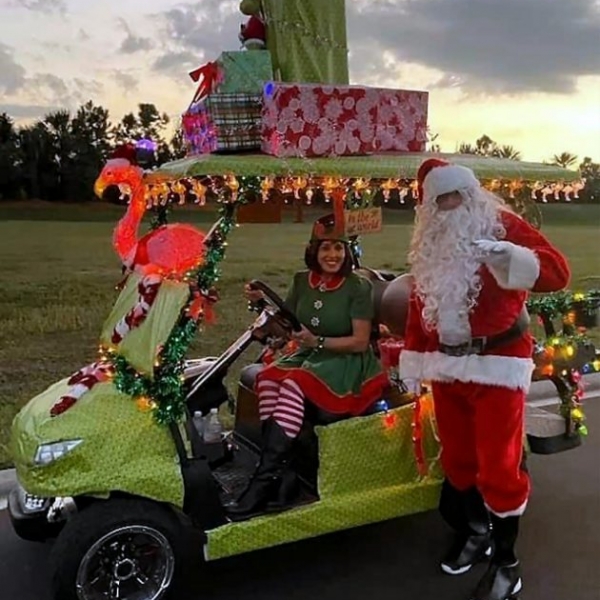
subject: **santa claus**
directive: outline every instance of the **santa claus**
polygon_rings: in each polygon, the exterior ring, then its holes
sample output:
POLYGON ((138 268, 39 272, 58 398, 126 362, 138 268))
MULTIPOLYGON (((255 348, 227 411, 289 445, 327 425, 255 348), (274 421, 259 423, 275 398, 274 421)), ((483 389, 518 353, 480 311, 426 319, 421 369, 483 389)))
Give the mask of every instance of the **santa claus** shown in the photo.
POLYGON ((524 402, 533 371, 532 344, 525 307, 528 291, 549 292, 565 288, 571 275, 565 257, 539 232, 509 209, 500 198, 483 189, 471 169, 430 158, 421 165, 417 175, 420 197, 409 256, 414 285, 409 306, 405 346, 400 358, 400 376, 406 381, 431 381, 442 448, 441 460, 446 476, 440 501, 440 513, 456 532, 456 540, 441 563, 443 571, 454 576, 467 572, 473 564, 491 557, 490 566, 471 597, 475 600, 507 600, 515 598, 522 587, 520 567, 514 550, 520 518, 526 508, 530 487, 529 477, 523 468, 524 402))
POLYGON ((244 49, 249 50, 262 50, 266 49, 266 27, 260 0, 243 0, 240 4, 240 11, 249 17, 245 24, 241 24, 239 38, 244 49))

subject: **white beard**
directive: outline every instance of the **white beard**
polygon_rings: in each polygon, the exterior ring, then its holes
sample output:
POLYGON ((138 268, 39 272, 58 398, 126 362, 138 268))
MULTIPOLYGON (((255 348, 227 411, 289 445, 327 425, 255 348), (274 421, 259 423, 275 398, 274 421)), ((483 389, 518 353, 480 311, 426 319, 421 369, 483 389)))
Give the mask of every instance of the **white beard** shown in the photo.
POLYGON ((441 344, 456 345, 469 341, 471 337, 469 314, 475 306, 481 289, 481 281, 478 273, 481 266, 481 260, 473 242, 479 239, 496 239, 504 235, 499 216, 500 203, 488 192, 481 190, 474 197, 470 196, 457 208, 447 211, 439 211, 435 204, 419 207, 409 257, 411 272, 415 279, 416 291, 423 303, 422 317, 426 328, 431 331, 437 330, 441 344))

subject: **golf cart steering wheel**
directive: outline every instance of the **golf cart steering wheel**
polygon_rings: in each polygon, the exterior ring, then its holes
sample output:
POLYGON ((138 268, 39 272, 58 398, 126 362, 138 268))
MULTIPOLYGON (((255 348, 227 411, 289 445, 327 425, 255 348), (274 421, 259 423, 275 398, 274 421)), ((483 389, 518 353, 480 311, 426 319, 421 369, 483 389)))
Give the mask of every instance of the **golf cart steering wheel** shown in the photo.
POLYGON ((268 301, 278 309, 282 317, 289 322, 294 331, 301 331, 302 326, 295 314, 286 307, 282 298, 266 284, 259 280, 251 280, 248 285, 251 289, 262 291, 268 301))

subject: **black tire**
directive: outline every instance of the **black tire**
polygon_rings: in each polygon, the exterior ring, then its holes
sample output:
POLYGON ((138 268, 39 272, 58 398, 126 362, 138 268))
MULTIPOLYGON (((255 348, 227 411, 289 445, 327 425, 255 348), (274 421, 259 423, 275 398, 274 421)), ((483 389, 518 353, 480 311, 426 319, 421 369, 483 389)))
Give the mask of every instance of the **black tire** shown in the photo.
POLYGON ((166 507, 143 499, 110 499, 105 501, 99 500, 69 520, 55 542, 50 556, 53 596, 55 600, 91 600, 111 598, 100 591, 112 585, 120 587, 121 598, 125 600, 135 596, 127 591, 131 586, 141 588, 146 595, 135 595, 136 600, 165 600, 183 563, 182 546, 182 526, 174 513, 166 507), (80 581, 90 585, 78 594, 77 583, 81 568, 80 581), (155 570, 158 582, 146 577, 155 570), (92 574, 99 579, 95 585, 91 585, 92 574), (137 546, 143 541, 147 541, 146 546, 137 546), (113 576, 119 568, 118 577, 113 576))

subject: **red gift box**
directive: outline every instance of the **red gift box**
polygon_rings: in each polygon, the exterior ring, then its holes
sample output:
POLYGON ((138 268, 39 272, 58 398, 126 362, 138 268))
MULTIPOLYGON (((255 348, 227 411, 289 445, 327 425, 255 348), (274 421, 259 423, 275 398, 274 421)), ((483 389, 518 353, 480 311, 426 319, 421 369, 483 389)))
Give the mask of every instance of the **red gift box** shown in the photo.
POLYGON ((370 154, 381 151, 420 151, 425 149, 428 93, 355 86, 340 86, 270 82, 265 86, 262 119, 262 152, 280 157, 298 156, 303 157, 357 155, 370 154))
POLYGON ((419 91, 379 89, 379 100, 376 130, 376 146, 378 152, 400 151, 421 152, 426 151, 428 106, 428 93, 419 91))

